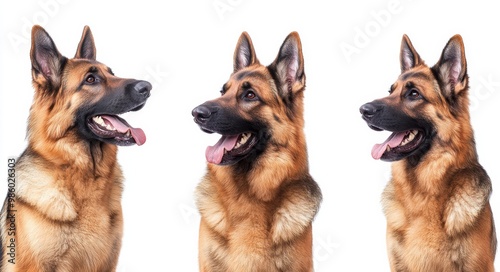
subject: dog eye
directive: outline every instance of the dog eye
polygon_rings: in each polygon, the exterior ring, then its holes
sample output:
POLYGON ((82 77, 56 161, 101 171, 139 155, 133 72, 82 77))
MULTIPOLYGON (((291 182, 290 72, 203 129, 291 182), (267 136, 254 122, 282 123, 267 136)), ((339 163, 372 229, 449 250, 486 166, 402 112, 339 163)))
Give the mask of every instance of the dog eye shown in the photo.
POLYGON ((97 78, 93 75, 91 74, 87 76, 85 80, 85 82, 89 84, 93 84, 97 82, 97 78))
POLYGON ((419 93, 417 89, 412 89, 408 91, 407 96, 409 98, 413 100, 419 99, 421 98, 421 94, 419 93))
POLYGON ((250 88, 250 90, 247 90, 244 96, 245 99, 250 100, 254 100, 258 97, 257 96, 254 91, 253 92, 250 88))

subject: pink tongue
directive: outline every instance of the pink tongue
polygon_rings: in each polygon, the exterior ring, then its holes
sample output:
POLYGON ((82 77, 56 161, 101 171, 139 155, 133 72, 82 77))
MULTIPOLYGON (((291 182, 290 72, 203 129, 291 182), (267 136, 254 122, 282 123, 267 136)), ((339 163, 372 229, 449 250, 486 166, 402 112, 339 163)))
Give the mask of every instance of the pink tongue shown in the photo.
POLYGON ((137 145, 141 145, 145 143, 146 139, 146 136, 143 130, 139 128, 133 128, 119 120, 119 119, 113 116, 105 115, 101 115, 101 116, 104 120, 109 122, 117 131, 121 133, 125 133, 130 130, 131 134, 135 141, 137 145))
POLYGON ((234 135, 236 136, 222 136, 220 140, 213 146, 208 146, 206 149, 205 156, 206 154, 206 160, 211 163, 217 164, 221 164, 222 158, 224 154, 224 150, 232 150, 236 144, 236 143, 238 139, 238 135, 234 135))
POLYGON ((407 133, 406 131, 404 132, 396 132, 392 133, 389 137, 384 143, 380 144, 375 144, 373 148, 372 149, 371 154, 374 159, 380 159, 386 150, 388 145, 391 149, 401 144, 401 143, 407 133))

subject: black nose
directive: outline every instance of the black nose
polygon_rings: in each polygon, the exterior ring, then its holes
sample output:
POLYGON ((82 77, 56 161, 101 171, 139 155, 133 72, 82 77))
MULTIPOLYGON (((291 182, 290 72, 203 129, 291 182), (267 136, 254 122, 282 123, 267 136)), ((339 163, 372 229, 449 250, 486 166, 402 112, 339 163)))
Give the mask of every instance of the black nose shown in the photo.
POLYGON ((204 105, 200 105, 192 110, 192 114, 195 119, 196 122, 200 123, 204 123, 211 117, 212 113, 209 107, 208 107, 204 105))
POLYGON ((152 85, 147 81, 136 81, 138 82, 134 83, 133 87, 132 87, 134 92, 138 95, 144 98, 148 98, 150 96, 150 92, 152 88, 152 85))
POLYGON ((360 112, 365 118, 370 118, 374 116, 380 108, 375 105, 376 104, 371 103, 367 103, 363 105, 359 108, 360 112))

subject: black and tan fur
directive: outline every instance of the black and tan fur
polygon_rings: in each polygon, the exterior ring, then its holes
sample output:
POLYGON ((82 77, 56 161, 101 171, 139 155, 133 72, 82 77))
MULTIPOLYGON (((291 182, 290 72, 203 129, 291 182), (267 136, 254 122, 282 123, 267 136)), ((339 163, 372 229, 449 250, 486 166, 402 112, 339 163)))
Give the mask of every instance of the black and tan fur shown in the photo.
POLYGON ((123 222, 121 206, 122 183, 123 177, 117 161, 117 145, 129 145, 137 143, 129 134, 103 127, 93 120, 104 114, 125 124, 126 122, 115 115, 142 108, 150 94, 151 85, 147 82, 116 77, 107 66, 96 61, 96 53, 93 37, 89 28, 85 27, 75 57, 70 59, 61 55, 47 32, 41 26, 33 26, 32 33, 31 59, 33 85, 35 90, 33 103, 30 110, 27 137, 28 145, 15 164, 15 189, 10 196, 14 201, 5 201, 1 214, 2 260, 0 264, 1 271, 45 271, 49 272, 74 271, 115 271, 121 245, 123 222), (4 253, 13 238, 15 242, 15 258, 4 253), (15 219, 15 230, 9 231, 12 215, 15 219))
POLYGON ((392 167, 392 178, 383 192, 382 201, 387 221, 387 247, 391 271, 430 271, 437 272, 466 271, 492 271, 496 249, 496 237, 491 207, 489 202, 492 186, 489 177, 478 161, 473 132, 470 122, 469 110, 467 66, 463 42, 460 35, 453 36, 446 45, 438 62, 429 68, 420 57, 406 35, 402 39, 400 56, 401 74, 391 87, 388 96, 363 105, 360 109, 364 120, 375 130, 386 130, 398 133, 406 133, 400 145, 383 149, 374 148, 374 157, 393 162, 392 167))
MULTIPOLYGON (((221 141, 231 136, 236 137, 241 145, 228 150, 220 160, 208 164, 208 171, 196 189, 197 205, 201 214, 199 237, 199 261, 200 271, 313 271, 312 244, 312 221, 318 210, 321 199, 320 189, 309 173, 305 136, 303 130, 303 97, 305 85, 304 63, 299 35, 293 32, 286 38, 274 62, 268 66, 261 65, 257 59, 251 40, 247 33, 243 33, 238 41, 234 55, 234 71, 221 90, 222 96, 200 105, 193 110, 194 119, 204 132, 223 134, 221 141)), ((207 150, 207 161, 213 152, 207 150)))

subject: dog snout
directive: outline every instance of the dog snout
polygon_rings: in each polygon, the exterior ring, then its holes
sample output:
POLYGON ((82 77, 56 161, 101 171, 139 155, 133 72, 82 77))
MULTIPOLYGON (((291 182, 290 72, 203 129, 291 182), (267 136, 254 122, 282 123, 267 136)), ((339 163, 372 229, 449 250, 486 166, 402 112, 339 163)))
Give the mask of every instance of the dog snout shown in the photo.
POLYGON ((207 106, 203 104, 197 107, 192 110, 192 114, 195 119, 196 122, 200 124, 206 123, 210 118, 212 115, 212 110, 207 106))
POLYGON ((363 105, 362 105, 359 110, 363 117, 366 118, 370 119, 371 118, 380 110, 380 109, 381 108, 373 103, 367 103, 363 105))
POLYGON ((132 88, 136 95, 141 96, 139 97, 147 98, 150 96, 150 92, 152 88, 152 85, 147 81, 138 81, 133 84, 132 88))

